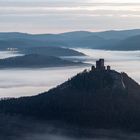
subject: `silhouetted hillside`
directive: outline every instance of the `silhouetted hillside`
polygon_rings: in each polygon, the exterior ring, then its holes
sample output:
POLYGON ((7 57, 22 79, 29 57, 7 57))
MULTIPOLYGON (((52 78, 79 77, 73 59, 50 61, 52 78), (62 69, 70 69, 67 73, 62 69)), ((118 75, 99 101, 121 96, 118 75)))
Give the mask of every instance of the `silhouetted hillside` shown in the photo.
POLYGON ((34 54, 30 54, 28 55, 23 56, 9 57, 11 58, 1 59, 0 62, 0 68, 16 68, 20 67, 24 68, 45 67, 52 67, 67 66, 82 65, 83 63, 78 62, 74 62, 65 60, 52 56, 42 55, 34 54))
POLYGON ((120 50, 140 50, 140 35, 138 35, 136 36, 130 37, 124 40, 123 40, 114 47, 115 49, 120 50))
POLYGON ((98 32, 81 31, 76 31, 63 33, 57 34, 31 34, 15 32, 1 32, 0 34, 0 38, 3 39, 28 39, 43 40, 41 41, 45 40, 50 39, 62 40, 62 38, 66 38, 64 39, 69 40, 76 38, 74 39, 86 37, 91 35, 91 36, 93 35, 101 37, 105 39, 112 39, 114 38, 119 39, 123 39, 133 36, 139 35, 140 33, 140 29, 133 29, 131 30, 113 30, 98 32))
POLYGON ((87 48, 85 47, 92 48, 99 48, 99 47, 104 45, 107 44, 107 40, 104 39, 104 38, 93 35, 91 35, 89 36, 83 37, 78 39, 74 41, 72 41, 68 44, 70 44, 73 46, 80 47, 84 47, 87 48))
POLYGON ((133 30, 123 30, 119 31, 111 30, 113 31, 96 32, 80 31, 70 32, 58 34, 36 34, 36 35, 21 33, 0 33, 0 49, 13 48, 23 49, 27 48, 27 49, 31 48, 40 47, 85 47, 97 49, 107 49, 120 50, 121 47, 123 51, 124 50, 129 50, 131 47, 131 50, 134 50, 138 48, 136 43, 131 45, 132 44, 127 43, 127 40, 129 40, 129 37, 137 36, 140 35, 140 29, 137 29, 133 30), (125 43, 120 46, 118 46, 122 40, 125 40, 126 38, 126 43, 125 43), (128 48, 127 46, 128 44, 128 48))
POLYGON ((57 56, 59 57, 60 56, 82 56, 86 55, 82 53, 71 49, 58 47, 37 47, 35 48, 26 48, 21 50, 20 52, 26 54, 38 54, 43 55, 54 56, 58 57, 57 56))
MULTIPOLYGON (((69 45, 67 46, 76 47, 90 48, 97 49, 114 50, 126 50, 124 51, 131 50, 140 50, 140 45, 139 47, 140 41, 139 43, 140 37, 140 30, 136 29, 138 30, 131 30, 117 31, 113 30, 115 31, 96 32, 89 33, 89 32, 81 32, 82 35, 80 36, 79 34, 79 39, 77 36, 77 38, 72 40, 67 43, 69 45), (85 37, 83 34, 85 33, 85 37)), ((65 33, 67 36, 71 34, 67 33, 67 34, 65 33)), ((76 34, 76 32, 73 32, 73 34, 76 34)))
POLYGON ((116 31, 118 30, 113 30, 101 32, 97 32, 96 35, 108 40, 113 39, 118 39, 122 40, 132 36, 140 35, 140 29, 133 29, 131 30, 120 30, 116 31))
POLYGON ((140 50, 140 35, 136 35, 138 36, 132 36, 128 38, 121 40, 116 40, 112 41, 114 40, 109 40, 105 43, 103 44, 105 45, 101 45, 96 47, 94 46, 93 48, 103 49, 112 50, 117 50, 128 51, 133 50, 131 51, 136 50, 140 50))
POLYGON ((14 99, 2 100, 0 103, 0 112, 4 113, 13 114, 21 114, 24 116, 32 116, 37 117, 48 120, 60 120, 79 125, 85 125, 92 126, 98 128, 123 128, 127 129, 140 130, 140 86, 133 80, 124 73, 119 73, 113 70, 95 70, 90 72, 85 71, 77 75, 71 79, 57 87, 47 92, 40 94, 36 96, 14 99))
MULTIPOLYGON (((65 37, 65 44, 66 44, 71 47, 85 47, 97 49, 105 49, 116 50, 118 49, 116 45, 120 43, 120 41, 121 41, 128 38, 133 36, 140 35, 140 29, 135 29, 133 30, 123 30, 117 31, 113 30, 100 32, 93 32, 79 31, 71 32, 60 34, 64 39, 65 37)), ((120 48, 124 49, 122 50, 127 50, 127 46, 121 46, 120 48)), ((133 48, 131 47, 133 49, 135 50, 136 47, 134 45, 133 48)), ((128 48, 129 50, 129 45, 128 48)), ((62 39, 61 40, 62 42, 62 39)))
POLYGON ((64 42, 47 39, 46 40, 36 39, 33 38, 33 39, 27 36, 28 37, 22 38, 14 38, 6 39, 8 38, 2 39, 0 39, 0 47, 1 51, 3 49, 12 48, 16 48, 20 49, 34 47, 53 47, 58 46, 56 47, 66 46, 66 44, 64 42))

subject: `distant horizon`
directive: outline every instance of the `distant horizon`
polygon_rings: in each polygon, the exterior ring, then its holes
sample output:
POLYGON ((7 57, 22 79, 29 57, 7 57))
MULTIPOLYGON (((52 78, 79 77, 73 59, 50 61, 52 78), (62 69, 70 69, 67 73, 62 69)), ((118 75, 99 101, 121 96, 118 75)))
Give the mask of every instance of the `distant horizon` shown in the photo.
POLYGON ((18 31, 0 31, 0 33, 18 33, 29 34, 33 35, 42 34, 61 34, 66 33, 79 32, 87 32, 96 33, 100 32, 98 33, 103 32, 117 31, 119 32, 120 31, 127 31, 140 30, 140 28, 134 28, 130 29, 118 29, 104 30, 95 31, 91 30, 73 30, 61 32, 55 32, 57 33, 53 32, 55 33, 51 32, 47 32, 37 33, 28 32, 20 31, 22 32, 18 31))
POLYGON ((140 28, 140 1, 138 0, 100 0, 88 0, 84 1, 80 0, 19 0, 0 0, 0 31, 5 32, 25 32, 34 34, 55 33, 69 32, 71 31, 80 30, 96 32, 115 29, 119 30, 124 29, 140 28))

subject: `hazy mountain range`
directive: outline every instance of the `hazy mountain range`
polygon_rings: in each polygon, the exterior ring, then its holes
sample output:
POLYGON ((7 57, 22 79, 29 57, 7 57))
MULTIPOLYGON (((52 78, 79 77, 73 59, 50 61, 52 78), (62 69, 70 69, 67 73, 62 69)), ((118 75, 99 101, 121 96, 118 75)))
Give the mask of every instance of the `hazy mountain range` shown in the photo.
POLYGON ((130 30, 114 31, 94 32, 80 31, 70 32, 58 34, 35 34, 37 35, 22 33, 0 33, 0 47, 1 49, 10 48, 8 47, 23 49, 23 48, 42 47, 82 47, 100 49, 120 50, 139 50, 140 48, 139 43, 140 45, 140 29, 133 29, 135 30, 130 30))

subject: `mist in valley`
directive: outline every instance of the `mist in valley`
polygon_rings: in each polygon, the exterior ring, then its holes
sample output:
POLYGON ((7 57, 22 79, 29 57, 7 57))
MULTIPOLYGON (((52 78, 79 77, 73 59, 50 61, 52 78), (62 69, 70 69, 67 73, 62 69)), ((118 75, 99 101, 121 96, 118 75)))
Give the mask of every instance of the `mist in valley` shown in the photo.
MULTIPOLYGON (((119 130, 111 130, 83 128, 74 127, 69 125, 57 123, 58 122, 47 122, 23 118, 19 116, 0 115, 0 139, 7 140, 49 140, 140 140, 140 134, 121 131, 119 130)), ((14 97, 29 96, 38 94, 48 90, 64 82, 73 76, 85 69, 90 69, 90 66, 76 66, 72 67, 66 67, 31 69, 0 69, 0 98, 10 97, 14 97)), ((121 51, 106 51, 102 50, 80 49, 75 49, 88 55, 84 57, 66 57, 64 58, 76 61, 82 61, 88 63, 95 64, 95 61, 99 58, 105 58, 106 64, 111 66, 113 70, 114 69, 120 72, 124 71, 138 82, 140 83, 140 51, 133 51, 129 52, 121 51)), ((21 54, 5 52, 1 52, 1 59, 13 56, 21 55, 21 54)))
POLYGON ((69 124, 61 123, 56 121, 50 122, 34 120, 32 119, 18 116, 0 115, 0 139, 3 140, 50 140, 139 140, 140 138, 140 134, 138 133, 122 131, 118 129, 111 130, 103 129, 98 129, 88 128, 73 126, 69 124))
MULTIPOLYGON (((91 69, 90 68, 89 66, 75 66, 71 67, 61 67, 51 68, 21 69, 0 69, 0 96, 1 98, 8 97, 12 97, 29 96, 38 94, 48 90, 64 82, 78 73, 82 71, 87 68, 87 69, 91 69)), ((88 56, 82 57, 70 57, 66 59, 79 60, 88 63, 95 64, 95 61, 99 58, 104 58, 106 62, 106 65, 109 65, 114 69, 120 72, 125 72, 135 80, 140 83, 140 70, 139 72, 140 66, 140 51, 110 51, 100 50, 86 49, 82 49, 78 48, 80 49, 75 49, 86 54, 88 56)), ((0 52, 1 56, 1 58, 5 58, 13 56, 22 55, 22 54, 15 53, 11 52, 0 52)))
POLYGON ((85 62, 95 64, 95 61, 99 58, 104 58, 105 60, 106 65, 110 65, 112 68, 113 69, 119 72, 125 72, 131 77, 139 83, 140 83, 140 70, 139 72, 140 68, 140 51, 116 51, 102 50, 86 49, 79 49, 81 48, 77 49, 76 50, 86 54, 90 59, 86 59, 85 62))

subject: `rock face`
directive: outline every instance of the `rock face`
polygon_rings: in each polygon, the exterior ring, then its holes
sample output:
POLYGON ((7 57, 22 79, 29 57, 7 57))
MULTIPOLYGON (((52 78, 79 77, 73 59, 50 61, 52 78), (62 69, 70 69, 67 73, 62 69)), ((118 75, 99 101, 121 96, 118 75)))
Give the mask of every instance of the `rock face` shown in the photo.
POLYGON ((123 75, 115 72, 116 71, 113 71, 110 73, 113 79, 114 79, 114 83, 113 88, 116 89, 114 88, 118 89, 117 88, 121 89, 125 89, 126 88, 125 84, 123 80, 123 75))
POLYGON ((99 128, 116 128, 135 129, 140 130, 140 86, 133 80, 124 73, 119 73, 113 70, 97 70, 93 71, 85 71, 77 75, 66 82, 55 88, 49 91, 42 94, 36 95, 38 96, 29 97, 14 99, 2 100, 0 103, 0 112, 4 113, 17 114, 21 114, 24 116, 32 116, 37 117, 48 120, 56 120, 67 121, 74 124, 80 125, 84 125, 93 126, 99 128))

